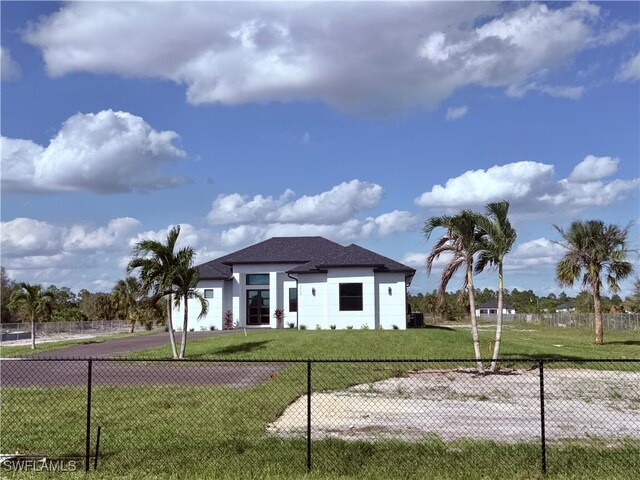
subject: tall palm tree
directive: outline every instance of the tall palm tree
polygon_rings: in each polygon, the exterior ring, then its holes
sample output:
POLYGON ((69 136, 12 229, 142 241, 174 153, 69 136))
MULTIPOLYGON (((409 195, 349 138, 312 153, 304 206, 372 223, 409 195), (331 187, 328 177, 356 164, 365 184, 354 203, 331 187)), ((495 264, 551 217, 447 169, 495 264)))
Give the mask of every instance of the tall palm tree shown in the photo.
POLYGON ((496 332, 490 372, 495 372, 500 348, 503 324, 503 301, 504 295, 503 264, 504 258, 510 251, 516 239, 517 235, 508 218, 509 201, 489 203, 485 208, 485 215, 477 215, 476 222, 480 230, 481 239, 479 247, 480 252, 475 267, 475 273, 481 273, 488 265, 498 269, 498 299, 496 332))
POLYGON ((199 276, 197 268, 193 266, 194 253, 192 248, 188 247, 177 253, 178 267, 175 272, 174 282, 175 288, 175 305, 179 306, 182 298, 184 309, 182 336, 179 355, 180 360, 184 358, 186 350, 188 325, 188 309, 189 299, 197 299, 200 303, 200 312, 198 316, 198 321, 208 313, 208 302, 200 292, 195 289, 197 285, 199 276))
POLYGON ((167 322, 173 358, 178 358, 175 337, 172 320, 172 307, 171 296, 175 293, 174 280, 179 264, 175 249, 180 231, 180 225, 171 228, 167 235, 165 243, 153 240, 142 240, 133 247, 133 257, 126 268, 128 274, 139 268, 141 282, 144 288, 153 291, 151 303, 154 304, 162 298, 167 296, 167 322))
POLYGON ((625 260, 630 251, 627 246, 627 239, 631 224, 624 228, 614 224, 606 224, 599 220, 588 220, 586 221, 574 221, 566 231, 560 227, 553 225, 563 238, 558 243, 567 250, 564 256, 558 263, 556 267, 556 280, 562 286, 573 286, 574 282, 582 275, 582 287, 589 286, 593 295, 595 318, 595 343, 599 345, 603 344, 603 328, 601 310, 601 299, 602 275, 606 273, 606 281, 610 290, 615 293, 620 290, 619 281, 629 277, 633 271, 633 265, 625 260))
POLYGON ((147 289, 144 288, 141 282, 138 278, 132 276, 128 276, 124 279, 121 279, 117 281, 113 289, 112 293, 117 303, 119 309, 131 323, 131 333, 134 333, 135 323, 135 319, 132 320, 132 312, 142 299, 146 297, 147 293, 147 289))
POLYGON ((11 295, 9 306, 10 311, 14 312, 23 308, 30 319, 31 325, 31 348, 36 349, 35 338, 36 334, 35 327, 35 321, 37 316, 50 314, 55 300, 53 293, 48 291, 43 290, 42 285, 22 282, 16 285, 11 295))
POLYGON ((478 331, 475 310, 475 293, 473 283, 473 270, 474 256, 478 250, 480 237, 476 222, 477 214, 466 209, 453 216, 430 217, 423 228, 424 235, 429 239, 434 229, 441 227, 446 229, 446 234, 435 244, 427 258, 426 264, 427 274, 431 273, 433 262, 443 254, 452 256, 443 270, 438 291, 439 301, 443 301, 447 285, 455 273, 461 268, 465 268, 465 274, 462 288, 467 290, 469 299, 472 336, 478 372, 484 375, 484 369, 481 358, 478 331))

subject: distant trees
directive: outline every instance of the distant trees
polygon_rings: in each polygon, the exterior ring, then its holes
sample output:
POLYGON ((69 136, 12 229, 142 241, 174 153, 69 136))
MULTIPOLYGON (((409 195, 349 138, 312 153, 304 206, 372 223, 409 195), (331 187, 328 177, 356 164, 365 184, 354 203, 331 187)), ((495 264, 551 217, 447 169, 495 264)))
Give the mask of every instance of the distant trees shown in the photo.
POLYGON ((556 229, 562 238, 558 243, 565 248, 566 253, 556 266, 556 281, 563 286, 571 286, 580 279, 583 287, 588 287, 591 291, 595 316, 595 343, 599 345, 603 344, 603 332, 601 296, 601 290, 603 285, 602 276, 604 275, 609 289, 614 293, 620 290, 619 282, 632 274, 633 270, 632 264, 626 260, 629 250, 627 244, 630 225, 624 228, 597 220, 574 221, 567 230, 554 225, 556 229))
POLYGON ((49 291, 44 291, 41 285, 32 284, 21 282, 16 285, 12 292, 9 304, 9 310, 13 313, 19 316, 29 318, 31 325, 31 348, 36 349, 35 339, 36 333, 35 325, 36 319, 41 319, 51 314, 52 308, 55 301, 54 295, 49 291))
POLYGON ((11 295, 15 285, 7 273, 5 267, 0 267, 0 297, 1 319, 1 323, 8 323, 13 321, 11 313, 9 309, 9 303, 11 295))

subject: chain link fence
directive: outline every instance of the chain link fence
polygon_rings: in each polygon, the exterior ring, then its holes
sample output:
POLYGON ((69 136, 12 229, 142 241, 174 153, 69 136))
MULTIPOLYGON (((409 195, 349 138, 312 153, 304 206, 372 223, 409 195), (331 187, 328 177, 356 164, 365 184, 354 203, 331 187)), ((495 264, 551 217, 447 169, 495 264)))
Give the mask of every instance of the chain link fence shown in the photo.
MULTIPOLYGON (((504 322, 519 322, 534 323, 540 325, 546 325, 564 328, 583 328, 594 329, 595 313, 561 312, 559 313, 542 313, 538 314, 522 313, 503 315, 504 322)), ((640 331, 640 313, 602 313, 602 320, 605 331, 640 331)), ((478 320, 496 321, 496 315, 479 315, 478 320)))
MULTIPOLYGON (((80 335, 92 335, 96 336, 131 331, 131 323, 127 320, 97 320, 93 321, 65 322, 35 322, 36 334, 36 338, 80 335)), ((2 341, 11 341, 31 338, 31 324, 28 322, 20 323, 5 323, 1 324, 2 341)), ((137 327, 138 330, 144 327, 137 327)))
POLYGON ((463 478, 532 478, 545 474, 583 478, 634 478, 640 470, 640 360, 503 360, 496 374, 478 375, 471 360, 330 361, 230 360, 32 359, 1 360, 2 407, 0 411, 3 453, 17 454, 5 461, 4 470, 20 468, 24 459, 44 458, 77 468, 98 469, 117 475, 149 476, 169 473, 188 479, 196 475, 209 477, 294 476, 309 471, 330 476, 357 476, 373 478, 463 478))

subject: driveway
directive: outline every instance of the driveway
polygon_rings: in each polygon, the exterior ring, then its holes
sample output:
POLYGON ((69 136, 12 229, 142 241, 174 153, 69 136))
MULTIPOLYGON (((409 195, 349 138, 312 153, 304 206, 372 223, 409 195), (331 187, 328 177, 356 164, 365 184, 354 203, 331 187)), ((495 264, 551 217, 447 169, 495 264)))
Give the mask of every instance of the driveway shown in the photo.
MULTIPOLYGON (((103 358, 107 357, 120 356, 139 351, 162 346, 169 345, 169 337, 167 332, 158 332, 160 333, 131 337, 99 340, 93 343, 75 345, 57 350, 44 352, 39 352, 32 355, 33 358, 103 358)), ((200 338, 238 333, 238 330, 215 330, 217 331, 197 332, 188 332, 188 341, 200 338)), ((176 340, 179 341, 181 333, 176 332, 176 340)))
MULTIPOLYGON (((45 387, 87 385, 88 361, 79 359, 93 358, 92 373, 92 383, 96 385, 124 386, 143 385, 171 385, 192 386, 215 385, 239 388, 251 387, 272 379, 276 373, 283 369, 287 365, 275 363, 232 362, 226 363, 183 362, 171 360, 151 361, 109 360, 109 358, 169 344, 167 332, 161 332, 147 335, 106 340, 94 343, 73 346, 54 351, 36 353, 31 358, 17 359, 0 359, 0 384, 4 387, 40 386, 45 387)), ((188 340, 239 333, 238 329, 232 331, 188 332, 188 340)))

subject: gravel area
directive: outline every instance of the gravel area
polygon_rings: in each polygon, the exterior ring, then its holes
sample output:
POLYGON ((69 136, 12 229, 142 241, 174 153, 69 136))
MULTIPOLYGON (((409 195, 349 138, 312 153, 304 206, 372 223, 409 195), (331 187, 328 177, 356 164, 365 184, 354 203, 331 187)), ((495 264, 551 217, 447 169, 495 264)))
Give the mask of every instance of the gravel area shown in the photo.
MULTIPOLYGON (((540 439, 541 426, 538 370, 518 371, 480 377, 469 371, 432 370, 413 372, 404 378, 393 378, 369 384, 355 386, 344 391, 312 393, 312 438, 331 438, 353 440, 396 439, 410 441, 436 437, 446 440, 469 439, 506 442, 533 441, 540 439)), ((578 369, 547 369, 545 373, 545 418, 546 436, 548 440, 597 438, 605 441, 626 438, 640 440, 640 373, 578 369)), ((307 396, 302 396, 287 408, 281 417, 267 428, 274 435, 289 437, 306 434, 307 396)))

